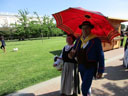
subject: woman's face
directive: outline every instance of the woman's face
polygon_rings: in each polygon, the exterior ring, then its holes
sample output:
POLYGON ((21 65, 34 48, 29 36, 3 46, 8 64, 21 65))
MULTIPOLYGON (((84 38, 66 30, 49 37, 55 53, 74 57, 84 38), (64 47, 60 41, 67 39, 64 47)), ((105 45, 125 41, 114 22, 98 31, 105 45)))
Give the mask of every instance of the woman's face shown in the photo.
POLYGON ((91 27, 88 25, 83 25, 82 28, 82 34, 87 35, 89 35, 91 32, 91 27))
POLYGON ((73 44, 73 40, 71 36, 67 36, 66 41, 68 45, 72 45, 73 44))

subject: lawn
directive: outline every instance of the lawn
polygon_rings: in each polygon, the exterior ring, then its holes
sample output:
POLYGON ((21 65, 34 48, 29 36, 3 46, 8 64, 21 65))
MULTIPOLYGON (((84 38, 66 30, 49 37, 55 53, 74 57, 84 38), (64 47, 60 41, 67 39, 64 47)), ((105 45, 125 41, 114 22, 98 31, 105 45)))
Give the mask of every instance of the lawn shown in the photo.
POLYGON ((52 67, 53 63, 53 59, 54 55, 59 54, 60 54, 61 51, 63 47, 66 43, 65 42, 65 38, 63 37, 53 37, 49 39, 45 39, 42 44, 42 40, 36 40, 20 41, 10 42, 6 42, 6 48, 7 52, 5 53, 4 54, 2 50, 0 50, 0 95, 3 95, 8 94, 32 85, 36 84, 40 82, 45 81, 52 78, 60 75, 60 72, 56 71, 56 69, 52 67), (13 48, 17 48, 19 49, 18 52, 13 52, 13 48))
MULTIPOLYGON (((55 55, 59 55, 60 54, 63 47, 66 43, 65 42, 65 38, 63 37, 51 37, 53 38, 43 40, 43 42, 42 44, 42 40, 36 40, 20 41, 10 42, 6 42, 7 47, 6 45, 7 52, 5 53, 4 54, 2 50, 0 50, 0 95, 3 95, 11 93, 24 88, 47 80, 60 75, 60 72, 56 71, 56 69, 52 67, 54 54, 55 55), (13 48, 17 48, 19 49, 18 52, 13 52, 13 48)), ((126 40, 126 36, 124 42, 125 45, 126 40)))

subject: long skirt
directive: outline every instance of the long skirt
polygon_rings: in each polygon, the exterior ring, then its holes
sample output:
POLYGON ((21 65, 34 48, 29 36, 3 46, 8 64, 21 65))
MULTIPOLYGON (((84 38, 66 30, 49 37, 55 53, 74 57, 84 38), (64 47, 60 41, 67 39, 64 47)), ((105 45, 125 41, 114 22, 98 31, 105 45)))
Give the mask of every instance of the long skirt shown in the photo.
POLYGON ((61 80, 61 88, 60 93, 63 94, 68 95, 72 95, 74 91, 74 64, 75 63, 65 62, 63 66, 61 80))

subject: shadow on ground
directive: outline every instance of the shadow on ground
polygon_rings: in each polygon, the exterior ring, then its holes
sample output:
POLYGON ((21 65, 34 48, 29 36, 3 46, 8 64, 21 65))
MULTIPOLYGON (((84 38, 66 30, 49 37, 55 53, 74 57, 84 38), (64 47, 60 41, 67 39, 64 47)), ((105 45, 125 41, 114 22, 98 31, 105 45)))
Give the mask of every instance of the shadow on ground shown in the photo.
POLYGON ((39 96, 60 96, 60 95, 59 91, 55 91, 55 92, 48 93, 40 95, 36 95, 39 96))
POLYGON ((109 80, 123 80, 128 79, 128 69, 125 69, 123 66, 123 64, 119 66, 114 66, 106 67, 105 72, 106 73, 108 73, 103 77, 109 80))
POLYGON ((102 90, 95 88, 93 89, 92 87, 92 92, 93 96, 110 96, 110 94, 106 92, 105 92, 102 90))
POLYGON ((103 87, 110 91, 115 95, 112 96, 128 96, 128 82, 125 82, 125 86, 124 87, 120 87, 118 86, 114 83, 108 83, 103 85, 103 87))
POLYGON ((31 93, 19 93, 21 94, 17 93, 19 94, 13 94, 11 95, 11 94, 7 96, 36 96, 35 94, 31 93))
MULTIPOLYGON (((118 86, 116 83, 108 83, 101 85, 110 92, 110 93, 108 93, 104 91, 103 92, 104 88, 103 90, 95 88, 92 88, 92 92, 94 95, 92 96, 128 96, 128 81, 124 82, 125 86, 123 87, 118 86), (110 94, 111 92, 113 94, 110 94)), ((121 66, 112 66, 106 67, 106 69, 105 73, 108 73, 103 77, 109 80, 117 81, 120 80, 127 80, 128 78, 128 69, 126 69, 122 66, 124 65, 119 65, 121 66)))
POLYGON ((103 91, 104 90, 96 89, 96 88, 93 89, 92 87, 92 93, 93 93, 93 96, 128 96, 128 82, 125 82, 127 84, 124 87, 120 87, 116 85, 115 83, 107 83, 103 85, 103 87, 112 93, 112 94, 103 91), (113 95, 112 94, 113 94, 113 95))
POLYGON ((60 55, 62 51, 63 50, 57 50, 55 51, 50 51, 51 54, 60 56, 60 55))

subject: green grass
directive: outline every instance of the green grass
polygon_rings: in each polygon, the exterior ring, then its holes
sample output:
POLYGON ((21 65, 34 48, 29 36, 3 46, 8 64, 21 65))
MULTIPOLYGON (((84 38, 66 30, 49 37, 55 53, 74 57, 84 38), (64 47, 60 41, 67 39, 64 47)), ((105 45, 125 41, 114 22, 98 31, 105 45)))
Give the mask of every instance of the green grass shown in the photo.
MULTIPOLYGON (((3 95, 11 93, 16 91, 43 81, 45 81, 52 78, 60 75, 60 71, 59 73, 55 68, 52 67, 54 54, 55 55, 59 55, 60 54, 63 47, 66 43, 65 42, 65 38, 63 37, 52 37, 54 38, 46 39, 46 37, 42 44, 42 40, 38 40, 20 41, 6 42, 7 46, 6 47, 7 52, 5 53, 4 54, 2 50, 0 50, 0 95, 3 95), (17 48, 19 49, 18 52, 13 52, 13 48, 17 48)), ((124 44, 125 46, 126 38, 127 37, 125 37, 123 46, 124 44)))
POLYGON ((50 79, 59 75, 60 75, 60 71, 59 73, 55 68, 52 67, 53 63, 53 59, 54 55, 58 54, 59 55, 63 47, 66 43, 65 42, 65 38, 63 37, 54 37, 50 39, 45 39, 43 42, 43 44, 41 40, 21 41, 13 42, 6 42, 6 48, 7 52, 5 53, 4 54, 2 50, 0 50, 0 95, 3 95, 11 93, 23 88, 30 86, 43 81, 50 79), (18 52, 12 52, 13 48, 17 48, 19 49, 18 52))

